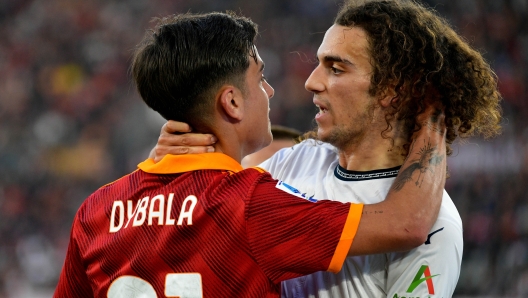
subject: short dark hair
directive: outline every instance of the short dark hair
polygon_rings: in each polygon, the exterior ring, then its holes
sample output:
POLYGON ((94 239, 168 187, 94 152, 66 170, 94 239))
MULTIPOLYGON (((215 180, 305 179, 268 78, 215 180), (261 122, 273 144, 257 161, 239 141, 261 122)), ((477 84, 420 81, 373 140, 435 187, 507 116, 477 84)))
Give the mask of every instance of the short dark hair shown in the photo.
POLYGON ((501 97, 497 89, 497 79, 495 74, 479 52, 473 49, 451 28, 446 20, 439 16, 431 9, 425 7, 413 0, 369 0, 349 0, 342 8, 335 20, 335 24, 350 27, 359 27, 366 31, 373 71, 370 91, 371 95, 379 94, 393 86, 399 100, 391 102, 395 110, 386 116, 388 132, 392 129, 388 121, 396 117, 404 122, 406 132, 412 132, 416 127, 416 115, 424 110, 425 98, 432 97, 436 100, 441 100, 445 108, 447 131, 447 154, 451 154, 450 144, 458 137, 468 137, 477 133, 489 138, 501 132, 500 122, 502 113, 500 105, 501 97))
POLYGON ((189 13, 170 16, 159 19, 156 28, 147 32, 146 36, 135 52, 132 64, 132 72, 138 91, 147 105, 167 119, 185 122, 196 128, 208 123, 208 116, 212 114, 213 97, 222 84, 233 84, 244 92, 245 84, 245 73, 249 67, 250 57, 257 61, 254 43, 258 31, 256 24, 249 19, 230 12, 226 13, 213 12, 205 14, 193 14, 189 13))

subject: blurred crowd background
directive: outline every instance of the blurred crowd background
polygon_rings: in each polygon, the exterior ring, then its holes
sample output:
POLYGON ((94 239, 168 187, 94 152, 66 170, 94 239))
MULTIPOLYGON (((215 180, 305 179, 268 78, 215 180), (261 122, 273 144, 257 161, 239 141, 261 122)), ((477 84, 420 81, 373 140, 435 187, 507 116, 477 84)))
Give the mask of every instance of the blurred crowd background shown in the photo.
MULTIPOLYGON (((266 75, 276 92, 271 102, 271 122, 307 131, 313 128, 316 111, 309 93, 304 88, 304 82, 315 65, 313 58, 327 28, 331 25, 342 0, 277 0, 255 1, 233 0, 0 0, 0 297, 50 297, 56 284, 66 251, 72 219, 81 202, 97 188, 134 170, 155 144, 163 120, 145 106, 138 96, 129 74, 132 50, 141 40, 147 28, 153 27, 152 18, 177 13, 235 10, 251 18, 260 25, 259 51, 266 64, 266 75)), ((500 90, 504 98, 504 132, 500 137, 490 140, 473 139, 456 145, 454 154, 449 160, 450 178, 446 186, 463 219, 465 244, 461 275, 455 293, 456 297, 528 297, 528 88, 528 0, 426 0, 440 15, 445 16, 461 35, 483 53, 498 75, 500 90)))

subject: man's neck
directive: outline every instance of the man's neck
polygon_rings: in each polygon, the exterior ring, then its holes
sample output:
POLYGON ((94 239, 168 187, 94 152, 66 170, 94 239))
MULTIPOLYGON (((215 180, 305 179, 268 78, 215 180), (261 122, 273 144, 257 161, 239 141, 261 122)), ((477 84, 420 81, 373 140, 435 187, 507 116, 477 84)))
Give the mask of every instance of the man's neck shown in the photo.
POLYGON ((342 148, 338 148, 339 164, 344 168, 348 170, 361 171, 367 171, 391 168, 402 165, 405 158, 402 154, 402 146, 403 140, 394 140, 394 147, 391 140, 392 139, 383 139, 380 135, 379 139, 375 140, 365 141, 358 144, 348 144, 342 148))

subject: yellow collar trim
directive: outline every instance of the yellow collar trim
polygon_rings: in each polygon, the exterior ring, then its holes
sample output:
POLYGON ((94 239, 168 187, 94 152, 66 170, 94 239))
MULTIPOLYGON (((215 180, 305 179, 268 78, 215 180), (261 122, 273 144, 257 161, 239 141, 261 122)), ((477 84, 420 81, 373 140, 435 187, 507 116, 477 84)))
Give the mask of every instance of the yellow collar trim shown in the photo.
POLYGON ((167 174, 180 173, 198 170, 212 169, 213 170, 226 170, 236 172, 243 170, 242 166, 232 158, 222 153, 204 153, 202 154, 174 155, 166 155, 160 162, 155 163, 153 159, 148 159, 139 164, 138 163, 138 168, 147 173, 160 174, 167 174))

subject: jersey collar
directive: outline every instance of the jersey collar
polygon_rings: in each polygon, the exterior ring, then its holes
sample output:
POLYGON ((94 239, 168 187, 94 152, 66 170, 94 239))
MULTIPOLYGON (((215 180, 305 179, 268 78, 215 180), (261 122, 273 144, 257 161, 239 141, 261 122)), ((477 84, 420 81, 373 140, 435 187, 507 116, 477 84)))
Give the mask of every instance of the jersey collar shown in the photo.
POLYGON ((338 164, 334 171, 334 175, 339 179, 345 181, 357 181, 377 179, 384 178, 391 178, 396 177, 398 173, 401 166, 399 166, 387 169, 383 169, 368 171, 356 171, 348 170, 338 164))
POLYGON ((173 155, 166 155, 160 162, 155 163, 153 159, 148 159, 139 164, 138 163, 138 168, 145 172, 155 174, 167 174, 180 173, 198 170, 226 170, 236 172, 243 170, 242 166, 232 158, 222 153, 203 153, 201 154, 173 155))

